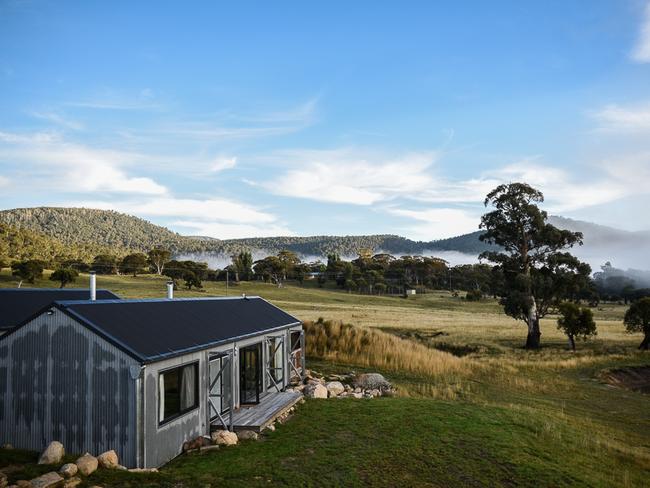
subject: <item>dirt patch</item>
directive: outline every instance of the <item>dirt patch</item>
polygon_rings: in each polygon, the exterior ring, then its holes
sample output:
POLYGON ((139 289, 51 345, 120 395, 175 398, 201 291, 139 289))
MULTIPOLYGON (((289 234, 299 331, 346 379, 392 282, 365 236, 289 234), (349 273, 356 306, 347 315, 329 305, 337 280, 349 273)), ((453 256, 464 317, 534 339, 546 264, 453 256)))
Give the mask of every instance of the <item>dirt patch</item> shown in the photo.
POLYGON ((600 373, 601 379, 608 384, 614 386, 644 393, 650 394, 650 366, 641 366, 637 367, 629 367, 606 370, 600 373))

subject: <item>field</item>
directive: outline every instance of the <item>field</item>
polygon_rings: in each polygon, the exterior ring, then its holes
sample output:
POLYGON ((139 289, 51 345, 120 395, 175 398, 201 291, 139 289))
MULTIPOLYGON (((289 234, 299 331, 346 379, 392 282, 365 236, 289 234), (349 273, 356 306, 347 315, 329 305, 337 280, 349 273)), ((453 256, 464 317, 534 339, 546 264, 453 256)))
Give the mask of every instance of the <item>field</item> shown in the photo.
MULTIPOLYGON (((98 473, 90 479, 101 486, 256 486, 291 485, 362 486, 645 486, 650 468, 650 395, 608 385, 603 379, 605 370, 650 364, 650 356, 635 350, 642 337, 625 333, 621 320, 626 307, 608 303, 594 310, 599 336, 585 343, 579 342, 576 354, 568 350, 566 338, 556 330, 555 317, 547 317, 542 323, 542 351, 524 352, 525 326, 503 315, 496 301, 467 302, 444 291, 408 298, 367 296, 292 284, 282 288, 260 283, 244 283, 228 288, 229 295, 261 295, 305 321, 324 319, 333 323, 313 325, 307 366, 325 372, 373 370, 382 372, 400 388, 396 399, 308 401, 288 423, 258 442, 203 455, 180 457, 157 474, 138 478, 120 473, 98 473), (338 326, 339 321, 356 326, 361 331, 338 326)), ((98 285, 126 297, 164 297, 166 279, 154 276, 98 276, 98 285)), ((205 283, 205 291, 178 291, 176 296, 226 295, 224 283, 205 283)), ((14 452, 0 454, 0 466, 33 459, 34 453, 14 452)), ((15 286, 6 269, 0 276, 0 287, 15 286)), ((56 285, 44 278, 36 286, 56 285)), ((86 276, 80 278, 77 286, 86 286, 86 276)))

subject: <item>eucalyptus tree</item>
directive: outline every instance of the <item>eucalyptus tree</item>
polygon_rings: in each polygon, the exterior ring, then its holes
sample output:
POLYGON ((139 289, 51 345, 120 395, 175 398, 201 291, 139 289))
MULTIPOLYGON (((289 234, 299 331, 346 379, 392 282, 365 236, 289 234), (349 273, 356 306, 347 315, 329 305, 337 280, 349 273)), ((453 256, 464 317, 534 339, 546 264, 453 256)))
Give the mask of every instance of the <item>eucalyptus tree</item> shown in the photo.
POLYGON ((236 281, 243 280, 248 281, 251 279, 253 272, 253 258, 251 252, 247 250, 244 250, 235 255, 231 256, 232 262, 232 266, 234 271, 236 275, 236 281))
POLYGON ((171 252, 168 250, 160 247, 156 247, 148 252, 148 260, 152 267, 158 275, 162 275, 164 271, 165 265, 170 261, 171 257, 171 252))
POLYGON ((544 201, 543 193, 525 183, 501 184, 488 194, 484 202, 486 207, 490 206, 494 209, 483 215, 479 226, 486 231, 480 236, 480 240, 496 246, 495 250, 483 252, 479 257, 493 262, 502 273, 503 278, 500 302, 506 314, 526 323, 528 332, 525 346, 528 350, 540 348, 540 319, 583 284, 589 280, 590 268, 565 250, 577 244, 582 245, 582 233, 557 228, 547 222, 548 214, 537 206, 544 201))
POLYGON ((58 268, 50 275, 49 279, 52 281, 56 281, 60 283, 60 288, 64 288, 66 284, 75 282, 79 274, 77 270, 69 267, 67 268, 58 268))
POLYGON ((645 297, 633 302, 629 309, 627 311, 624 318, 624 323, 628 332, 642 332, 644 337, 639 347, 639 349, 648 351, 650 348, 650 297, 645 297))
POLYGON ((560 316, 557 321, 558 329, 564 332, 567 336, 571 348, 574 352, 576 350, 575 341, 576 338, 586 341, 588 338, 597 334, 596 326, 591 309, 585 307, 581 307, 573 302, 562 302, 558 308, 560 316))

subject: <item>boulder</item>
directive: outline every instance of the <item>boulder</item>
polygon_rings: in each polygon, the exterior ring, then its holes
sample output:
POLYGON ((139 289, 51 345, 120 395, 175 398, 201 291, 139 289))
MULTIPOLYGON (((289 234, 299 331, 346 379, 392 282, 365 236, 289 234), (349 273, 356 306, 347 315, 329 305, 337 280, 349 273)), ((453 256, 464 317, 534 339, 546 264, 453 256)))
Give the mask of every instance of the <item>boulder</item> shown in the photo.
POLYGON ((271 424, 267 426, 266 429, 272 432, 276 430, 276 428, 274 424, 271 424))
POLYGON ((358 388, 365 389, 378 389, 382 390, 391 388, 391 384, 379 373, 365 373, 357 376, 354 381, 354 386, 358 388))
POLYGON ((123 465, 119 465, 114 469, 122 471, 126 471, 129 469, 125 466, 123 465))
POLYGON ((197 437, 197 438, 184 442, 182 446, 182 451, 187 452, 195 450, 200 450, 201 448, 211 444, 211 439, 207 439, 202 436, 197 437))
POLYGON ((117 453, 113 450, 109 450, 99 455, 97 458, 99 466, 106 469, 115 469, 119 465, 119 461, 117 453))
POLYGON ((238 438, 241 440, 258 440, 259 436, 260 435, 256 432, 251 430, 245 430, 238 432, 238 438))
POLYGON ((324 399, 328 398, 328 389, 323 385, 318 383, 316 384, 311 384, 307 386, 304 390, 304 395, 310 398, 317 398, 324 399))
POLYGON ((62 488, 75 488, 82 483, 82 479, 80 477, 76 476, 65 480, 62 486, 62 488))
POLYGON ((339 395, 345 391, 345 387, 343 385, 340 381, 331 381, 327 383, 326 382, 325 386, 327 390, 330 397, 334 397, 339 395))
POLYGON ((2 449, 8 450, 12 450, 14 449, 12 444, 8 443, 6 443, 2 445, 2 449))
POLYGON ((213 443, 217 445, 223 445, 225 446, 236 445, 238 441, 238 437, 236 433, 225 430, 218 430, 211 433, 211 438, 213 443))
POLYGON ((80 473, 86 476, 91 474, 98 469, 98 462, 97 458, 86 452, 84 455, 77 459, 76 464, 80 473))
POLYGON ((66 478, 71 478, 77 474, 78 470, 78 468, 76 464, 72 463, 67 463, 62 466, 59 470, 59 474, 66 478))
POLYGON ((363 398, 363 393, 361 392, 353 392, 352 395, 354 398, 359 399, 363 398))
POLYGON ((38 464, 56 464, 61 461, 65 454, 64 445, 57 441, 52 441, 43 452, 38 460, 38 464))
POLYGON ((54 472, 48 472, 30 481, 32 488, 53 488, 60 487, 64 480, 58 473, 54 472))
POLYGON ((19 480, 16 482, 16 486, 19 488, 32 488, 32 485, 30 481, 23 480, 19 480))
POLYGON ((0 488, 4 488, 6 487, 8 483, 8 479, 6 475, 4 473, 0 472, 0 488))

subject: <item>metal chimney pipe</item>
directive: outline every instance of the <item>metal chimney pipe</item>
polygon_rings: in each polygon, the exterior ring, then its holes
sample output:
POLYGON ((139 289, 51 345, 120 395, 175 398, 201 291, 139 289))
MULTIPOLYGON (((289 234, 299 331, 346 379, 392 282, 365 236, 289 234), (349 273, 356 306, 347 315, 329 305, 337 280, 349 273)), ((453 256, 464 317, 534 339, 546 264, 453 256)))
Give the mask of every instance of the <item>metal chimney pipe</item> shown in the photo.
POLYGON ((167 299, 173 299, 174 289, 174 282, 172 281, 168 281, 167 284, 167 299))
POLYGON ((91 271, 90 274, 90 284, 89 282, 90 290, 90 300, 95 302, 96 298, 96 275, 95 271, 91 271))

